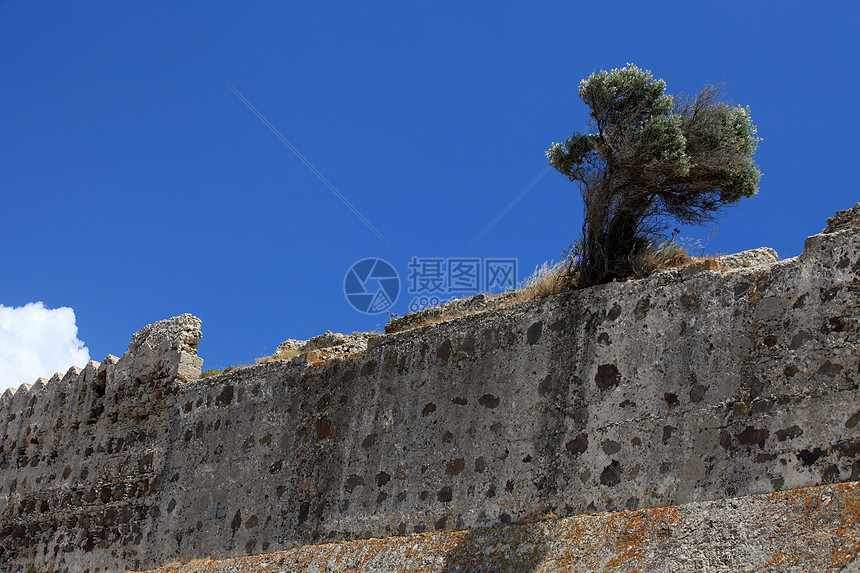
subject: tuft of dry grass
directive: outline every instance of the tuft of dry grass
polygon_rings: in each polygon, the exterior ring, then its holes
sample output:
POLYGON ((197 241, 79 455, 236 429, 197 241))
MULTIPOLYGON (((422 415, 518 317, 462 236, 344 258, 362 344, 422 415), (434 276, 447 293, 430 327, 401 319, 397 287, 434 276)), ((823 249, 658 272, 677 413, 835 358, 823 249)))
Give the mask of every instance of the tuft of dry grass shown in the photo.
POLYGON ((674 241, 667 241, 658 245, 648 244, 630 257, 631 269, 635 278, 643 278, 660 271, 687 266, 695 261, 681 244, 674 241))
POLYGON ((287 360, 291 359, 301 353, 300 352, 299 349, 292 348, 288 348, 274 354, 270 356, 262 357, 255 360, 255 364, 261 364, 273 362, 279 360, 287 360))
POLYGON ((253 365, 243 364, 232 366, 234 365, 228 366, 223 370, 223 373, 227 373, 246 368, 253 365))
POLYGON ((521 283, 518 299, 522 301, 545 297, 561 293, 576 288, 576 282, 569 271, 570 267, 569 261, 563 260, 555 264, 550 261, 545 262, 541 265, 537 266, 533 274, 521 283))
MULTIPOLYGON (((549 261, 537 266, 532 275, 521 282, 518 289, 497 295, 477 295, 493 300, 493 304, 489 304, 475 308, 470 308, 468 302, 476 297, 462 299, 390 320, 384 331, 389 334, 423 327, 458 317, 476 314, 488 310, 550 296, 591 286, 582 275, 582 270, 578 263, 578 254, 576 249, 567 252, 557 264, 549 261)), ((631 273, 622 278, 643 278, 660 271, 700 264, 704 264, 709 268, 717 268, 713 257, 691 257, 684 245, 676 241, 670 240, 659 244, 647 243, 634 255, 629 258, 631 273)))

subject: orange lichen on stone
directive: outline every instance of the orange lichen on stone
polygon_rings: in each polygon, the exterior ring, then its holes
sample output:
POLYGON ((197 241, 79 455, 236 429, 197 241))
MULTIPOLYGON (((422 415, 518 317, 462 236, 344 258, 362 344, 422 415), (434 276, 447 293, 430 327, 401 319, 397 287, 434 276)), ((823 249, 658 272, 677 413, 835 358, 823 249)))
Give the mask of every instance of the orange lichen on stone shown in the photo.
POLYGON ((677 507, 667 507, 612 514, 614 518, 610 528, 615 538, 614 549, 615 555, 606 563, 606 567, 627 571, 638 571, 634 566, 644 559, 643 548, 654 544, 659 533, 668 529, 678 518, 677 507))
POLYGON ((855 525, 860 519, 860 487, 857 487, 857 482, 850 484, 841 484, 837 486, 843 496, 842 501, 843 509, 846 520, 855 525))
POLYGON ((772 555, 771 558, 766 561, 763 565, 763 567, 767 567, 778 564, 784 564, 788 561, 786 557, 781 551, 772 555))
POLYGON ((841 493, 842 523, 833 533, 833 540, 830 558, 834 564, 844 566, 854 561, 860 554, 860 540, 857 535, 860 518, 860 488, 849 486, 857 484, 840 484, 839 488, 841 493))
POLYGON ((316 571, 372 573, 382 571, 418 573, 508 571, 547 573, 555 571, 597 571, 629 573, 659 570, 696 570, 697 563, 686 560, 688 555, 713 550, 726 565, 775 573, 790 570, 841 571, 860 556, 860 484, 856 482, 695 504, 556 519, 526 524, 501 525, 492 528, 451 532, 442 531, 401 537, 379 538, 296 547, 271 553, 221 561, 200 561, 162 567, 161 573, 311 572, 316 571), (710 544, 707 540, 737 535, 737 523, 744 522, 745 535, 728 544, 710 544), (674 560, 675 569, 667 568, 666 560, 674 560), (734 553, 726 554, 728 546, 734 553))

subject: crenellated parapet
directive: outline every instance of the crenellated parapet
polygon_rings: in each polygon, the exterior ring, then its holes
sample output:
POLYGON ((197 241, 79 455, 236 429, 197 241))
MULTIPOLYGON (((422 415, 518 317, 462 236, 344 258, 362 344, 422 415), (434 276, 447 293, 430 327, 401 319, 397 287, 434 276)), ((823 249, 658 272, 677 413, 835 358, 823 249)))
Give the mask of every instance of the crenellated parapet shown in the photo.
POLYGON ((72 367, 67 372, 4 392, 0 404, 0 571, 4 564, 37 562, 58 567, 60 563, 103 562, 106 544, 127 544, 130 549, 119 552, 112 562, 134 563, 150 520, 158 476, 159 444, 164 444, 170 431, 171 396, 188 377, 198 378, 202 361, 195 350, 201 335, 199 319, 184 315, 150 325, 138 332, 121 358, 110 355, 100 363, 91 361, 82 368, 72 367))
POLYGON ((0 397, 0 428, 6 420, 30 416, 35 412, 51 411, 58 419, 67 422, 69 426, 92 423, 105 411, 105 395, 110 393, 115 402, 135 393, 130 387, 157 382, 162 384, 178 380, 190 380, 199 378, 203 361, 197 354, 197 345, 202 335, 200 329, 201 321, 189 313, 146 326, 135 334, 125 353, 120 357, 109 355, 100 363, 91 361, 83 368, 73 366, 63 375, 58 373, 49 379, 40 378, 31 384, 25 383, 18 388, 7 389, 0 397))

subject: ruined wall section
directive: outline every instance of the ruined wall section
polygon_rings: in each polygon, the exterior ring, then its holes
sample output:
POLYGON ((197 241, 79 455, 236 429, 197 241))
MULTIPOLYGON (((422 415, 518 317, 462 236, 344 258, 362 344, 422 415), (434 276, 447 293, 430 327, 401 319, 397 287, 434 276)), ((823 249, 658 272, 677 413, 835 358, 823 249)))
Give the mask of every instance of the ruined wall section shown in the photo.
POLYGON ((300 543, 481 527, 558 515, 665 506, 860 479, 860 351, 860 205, 833 218, 824 233, 808 238, 803 256, 777 263, 725 270, 704 265, 499 308, 379 337, 365 351, 340 360, 321 360, 318 353, 239 370, 210 379, 189 381, 200 368, 194 352, 200 322, 187 315, 144 328, 117 364, 90 365, 40 389, 5 398, 5 428, 0 449, 0 559, 8 571, 30 562, 53 570, 96 571, 149 567, 178 558, 223 557, 270 551, 300 543))
POLYGON ((18 570, 30 563, 38 564, 39 570, 112 571, 142 564, 140 551, 159 510, 156 501, 160 465, 171 420, 172 396, 179 387, 174 380, 199 376, 201 360, 196 355, 200 321, 188 314, 143 329, 138 333, 121 359, 110 355, 100 364, 91 360, 84 369, 72 368, 65 374, 7 391, 0 400, 0 570, 18 570))
POLYGON ((275 363, 184 386, 166 468, 162 518, 153 546, 184 558, 263 552, 292 543, 478 527, 537 518, 549 512, 562 515, 668 505, 858 479, 858 274, 860 258, 856 228, 849 225, 812 238, 803 257, 770 265, 714 273, 703 267, 665 273, 647 280, 611 284, 380 337, 366 352, 346 361, 275 363))

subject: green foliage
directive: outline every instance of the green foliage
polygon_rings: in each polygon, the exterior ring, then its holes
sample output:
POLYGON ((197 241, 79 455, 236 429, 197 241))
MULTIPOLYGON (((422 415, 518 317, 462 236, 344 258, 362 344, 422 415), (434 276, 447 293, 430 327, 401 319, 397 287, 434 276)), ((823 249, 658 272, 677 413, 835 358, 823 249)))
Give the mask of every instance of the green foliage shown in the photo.
POLYGON ((206 378, 215 376, 220 374, 224 371, 217 369, 210 369, 203 371, 201 374, 201 378, 206 378))
POLYGON ((575 249, 580 270, 580 285, 593 284, 632 274, 630 262, 636 251, 660 236, 671 220, 686 224, 700 224, 713 220, 722 208, 756 193, 761 174, 752 159, 759 141, 747 108, 721 103, 719 88, 707 86, 694 98, 674 97, 665 93, 666 83, 632 64, 623 68, 595 73, 580 83, 579 96, 590 107, 590 132, 576 132, 563 143, 554 143, 546 153, 550 165, 579 184, 584 202, 585 215, 582 235, 575 249))

